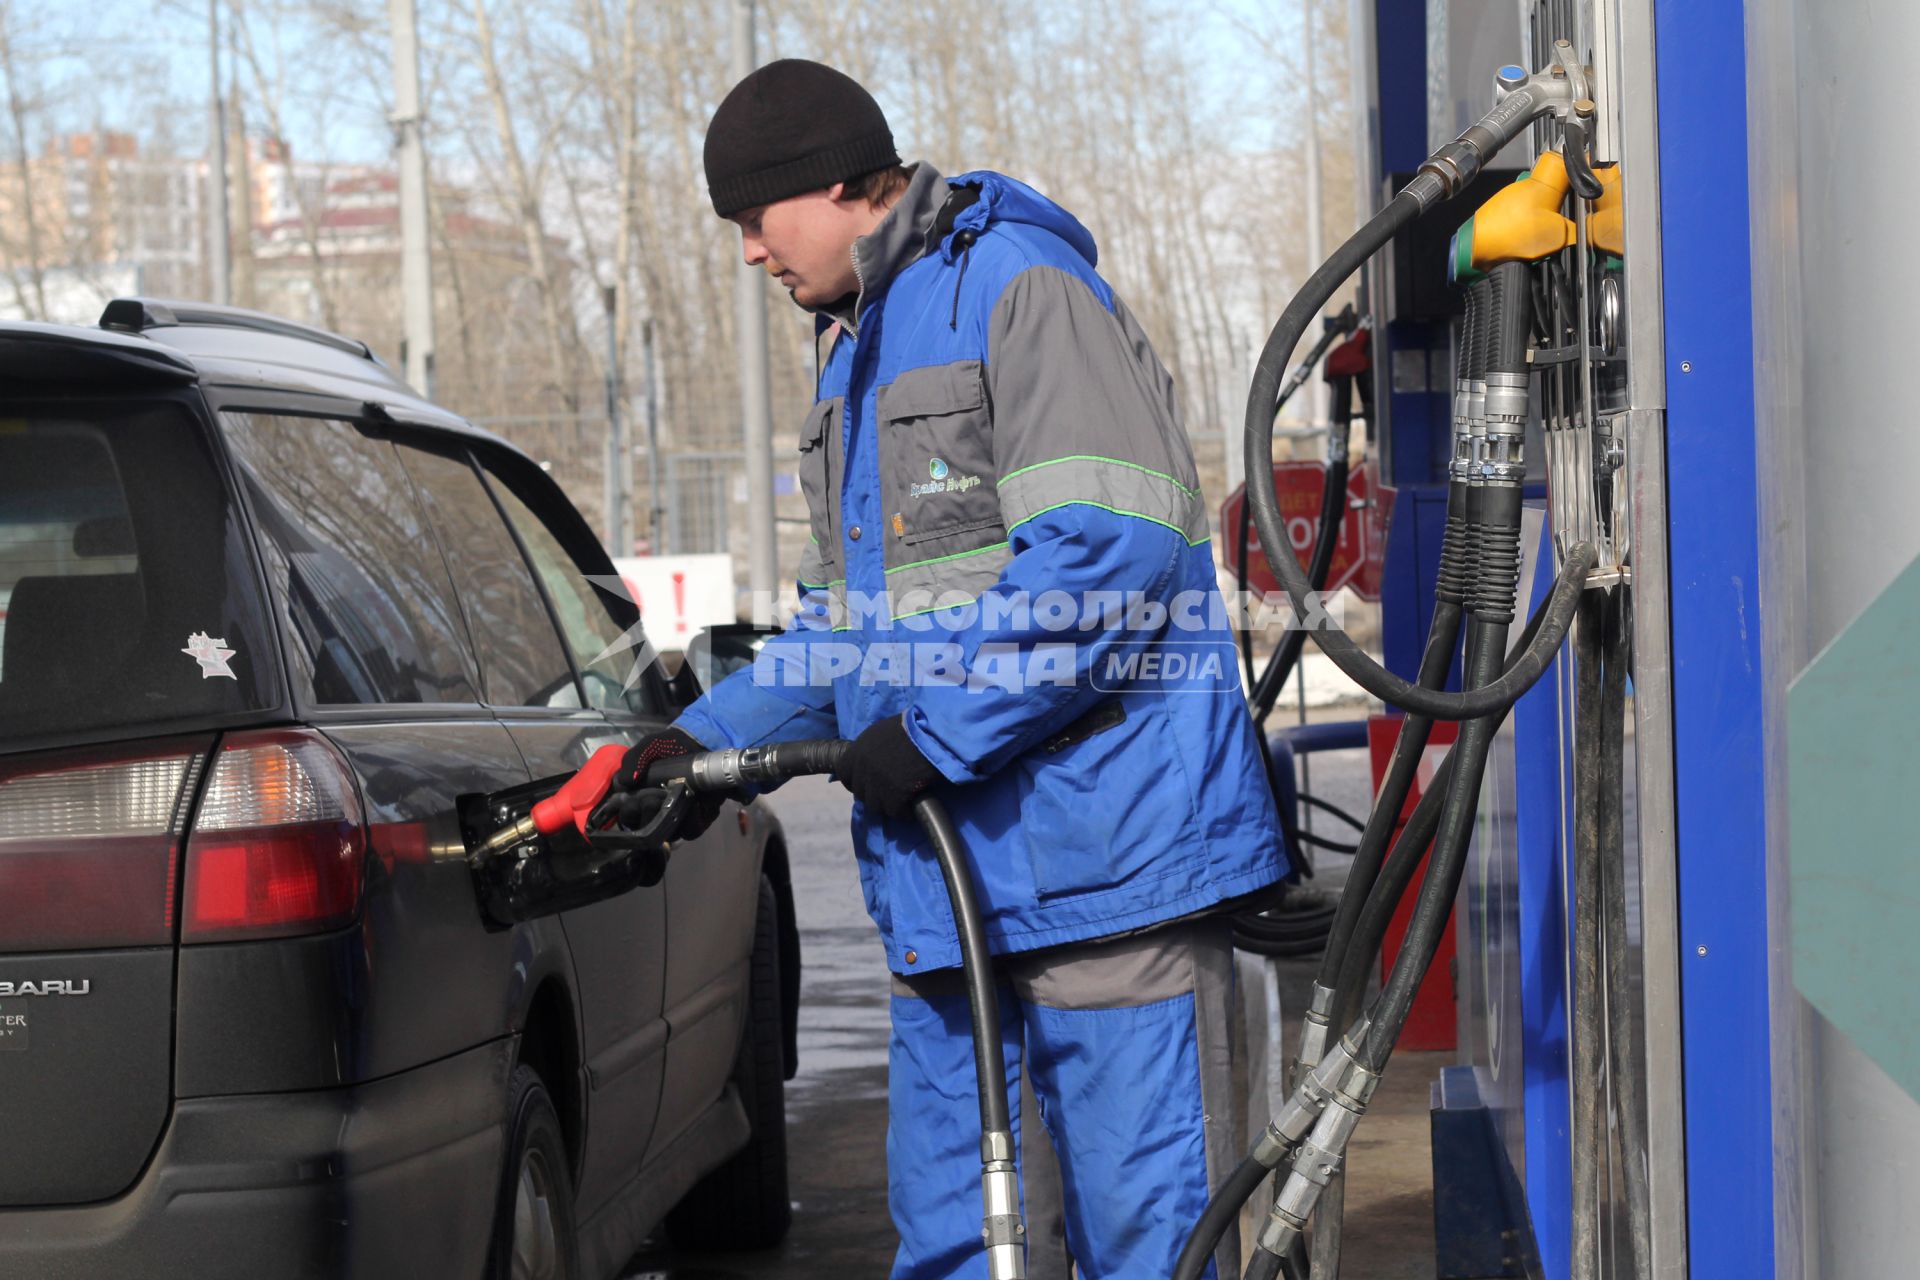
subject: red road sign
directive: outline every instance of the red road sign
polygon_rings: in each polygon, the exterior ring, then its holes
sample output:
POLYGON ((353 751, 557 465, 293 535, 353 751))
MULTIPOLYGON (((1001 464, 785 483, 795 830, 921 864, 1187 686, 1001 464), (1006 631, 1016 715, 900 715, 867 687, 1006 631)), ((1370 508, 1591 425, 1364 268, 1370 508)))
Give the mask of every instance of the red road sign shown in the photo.
MULTIPOLYGON (((1325 586, 1329 592, 1345 586, 1367 601, 1378 602, 1386 543, 1386 533, 1396 490, 1378 483, 1371 460, 1350 474, 1348 482, 1348 507, 1325 586)), ((1278 498, 1294 552, 1304 565, 1312 555, 1325 479, 1325 463, 1308 460, 1275 464, 1274 473, 1278 498)), ((1248 527, 1248 588, 1264 595, 1282 592, 1260 545, 1256 528, 1248 527)), ((1221 508, 1221 540, 1229 573, 1235 569, 1234 542, 1244 498, 1244 485, 1231 494, 1221 508)))

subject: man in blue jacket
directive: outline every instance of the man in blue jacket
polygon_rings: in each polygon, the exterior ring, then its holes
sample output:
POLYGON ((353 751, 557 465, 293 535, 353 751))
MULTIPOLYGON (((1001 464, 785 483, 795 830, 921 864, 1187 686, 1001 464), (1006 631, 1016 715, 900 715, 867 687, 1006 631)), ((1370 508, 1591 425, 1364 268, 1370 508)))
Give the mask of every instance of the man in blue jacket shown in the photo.
POLYGON ((888 1153, 899 1279, 982 1274, 974 1072, 956 936, 939 869, 910 809, 921 791, 941 786, 968 851, 1000 972, 1010 1072, 1025 1070, 1060 1161, 1068 1246, 1084 1278, 1166 1276, 1210 1192, 1237 1159, 1227 1084, 1231 951, 1221 906, 1270 887, 1287 869, 1214 575, 1207 515, 1171 381, 1133 317, 1095 270, 1095 243, 1079 221, 1029 187, 991 171, 944 178, 926 163, 902 168, 882 110, 854 80, 816 63, 788 59, 760 68, 728 93, 705 138, 705 171, 715 212, 739 225, 746 260, 775 276, 831 342, 797 459, 813 534, 799 571, 802 614, 751 669, 727 679, 634 753, 633 766, 683 751, 819 737, 853 739, 841 778, 854 795, 853 835, 864 892, 894 976, 888 1153))

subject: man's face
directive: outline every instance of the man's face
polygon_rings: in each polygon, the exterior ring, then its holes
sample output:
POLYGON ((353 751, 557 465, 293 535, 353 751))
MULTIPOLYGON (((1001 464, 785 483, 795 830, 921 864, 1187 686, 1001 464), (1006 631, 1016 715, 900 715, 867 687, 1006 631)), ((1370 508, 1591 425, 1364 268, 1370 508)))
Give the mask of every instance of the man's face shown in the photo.
POLYGON ((853 267, 852 246, 857 239, 872 230, 884 214, 861 199, 843 200, 841 183, 831 187, 743 211, 731 218, 741 230, 743 255, 747 264, 763 268, 789 291, 796 304, 812 308, 822 307, 858 289, 858 279, 853 267))

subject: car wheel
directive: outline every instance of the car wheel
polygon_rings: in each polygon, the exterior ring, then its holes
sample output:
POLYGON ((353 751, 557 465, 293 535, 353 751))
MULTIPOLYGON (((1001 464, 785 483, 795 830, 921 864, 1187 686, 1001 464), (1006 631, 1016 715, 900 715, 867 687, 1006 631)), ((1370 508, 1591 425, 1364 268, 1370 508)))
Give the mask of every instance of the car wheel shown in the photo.
POLYGON ((731 1077, 749 1117, 752 1135, 746 1147, 696 1185, 667 1217, 668 1234, 678 1247, 721 1250, 772 1248, 783 1240, 791 1223, 787 1168, 784 1098, 784 1050, 777 913, 772 886, 764 878, 760 881, 749 987, 749 1012, 731 1077))
POLYGON ((544 1083, 530 1066, 518 1065, 509 1080, 507 1141, 487 1275, 490 1280, 578 1280, 579 1266, 574 1229, 572 1172, 557 1114, 544 1083))

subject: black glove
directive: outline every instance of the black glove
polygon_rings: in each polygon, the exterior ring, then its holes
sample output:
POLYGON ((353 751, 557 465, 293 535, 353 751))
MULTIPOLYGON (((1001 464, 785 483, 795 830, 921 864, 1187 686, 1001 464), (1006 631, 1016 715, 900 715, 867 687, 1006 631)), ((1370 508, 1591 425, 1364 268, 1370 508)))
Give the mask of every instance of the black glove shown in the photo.
MULTIPOLYGON (((613 780, 615 791, 638 793, 625 800, 610 794, 609 801, 620 801, 615 806, 621 826, 633 829, 642 826, 658 812, 658 800, 642 793, 649 766, 661 760, 706 751, 705 747, 682 729, 671 727, 644 739, 629 750, 613 780)), ((727 797, 726 793, 696 792, 683 810, 684 816, 674 830, 662 834, 665 839, 686 840, 695 838, 707 829, 719 815, 727 797)))
POLYGON ((944 778, 907 735, 903 717, 896 716, 871 725, 854 740, 838 768, 838 779, 869 809, 895 819, 907 816, 922 792, 944 778))

